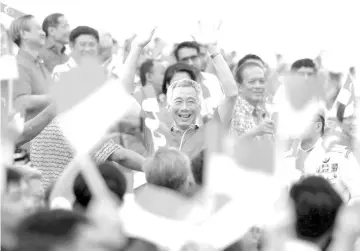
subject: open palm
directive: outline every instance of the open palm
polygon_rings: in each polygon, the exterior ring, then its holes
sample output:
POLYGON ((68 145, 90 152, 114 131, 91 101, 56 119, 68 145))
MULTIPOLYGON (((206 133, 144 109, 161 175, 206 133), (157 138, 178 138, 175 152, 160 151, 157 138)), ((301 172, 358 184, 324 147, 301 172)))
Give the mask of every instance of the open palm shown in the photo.
POLYGON ((204 45, 217 44, 218 42, 220 32, 221 24, 222 26, 222 21, 211 24, 205 23, 201 21, 198 21, 197 30, 191 35, 194 40, 200 44, 204 45))

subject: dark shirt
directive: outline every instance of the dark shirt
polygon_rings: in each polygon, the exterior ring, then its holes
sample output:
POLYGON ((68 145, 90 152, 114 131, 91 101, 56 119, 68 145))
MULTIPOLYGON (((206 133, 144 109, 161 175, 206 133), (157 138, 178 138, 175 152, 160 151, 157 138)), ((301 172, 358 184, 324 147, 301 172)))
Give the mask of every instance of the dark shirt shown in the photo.
MULTIPOLYGON (((49 86, 51 82, 51 78, 50 74, 39 57, 35 58, 30 54, 22 49, 20 49, 16 57, 19 75, 19 79, 16 81, 14 81, 14 100, 22 96, 29 95, 42 95, 47 93, 49 86)), ((26 121, 36 116, 40 111, 27 111, 26 116, 26 121)))
POLYGON ((48 42, 47 42, 44 47, 41 51, 40 53, 40 57, 44 60, 45 67, 47 68, 50 73, 52 73, 55 66, 66 63, 69 60, 69 56, 65 54, 65 47, 59 50, 59 49, 54 43, 48 42))

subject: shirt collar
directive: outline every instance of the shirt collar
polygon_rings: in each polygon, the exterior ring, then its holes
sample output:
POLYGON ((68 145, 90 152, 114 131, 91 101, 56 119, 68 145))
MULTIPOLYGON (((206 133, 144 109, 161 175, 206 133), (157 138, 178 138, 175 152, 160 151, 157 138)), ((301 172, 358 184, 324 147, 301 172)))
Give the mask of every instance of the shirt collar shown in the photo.
POLYGON ((68 61, 67 60, 66 64, 70 69, 78 67, 78 66, 75 60, 71 57, 70 57, 68 61))
MULTIPOLYGON (((179 128, 175 125, 174 124, 171 128, 171 132, 178 133, 183 131, 183 130, 179 128)), ((200 127, 199 126, 195 124, 193 124, 191 125, 190 126, 187 130, 184 131, 192 130, 196 130, 200 127)))
POLYGON ((245 110, 245 111, 249 113, 253 113, 255 109, 256 108, 252 105, 242 97, 240 95, 239 98, 240 107, 245 110))

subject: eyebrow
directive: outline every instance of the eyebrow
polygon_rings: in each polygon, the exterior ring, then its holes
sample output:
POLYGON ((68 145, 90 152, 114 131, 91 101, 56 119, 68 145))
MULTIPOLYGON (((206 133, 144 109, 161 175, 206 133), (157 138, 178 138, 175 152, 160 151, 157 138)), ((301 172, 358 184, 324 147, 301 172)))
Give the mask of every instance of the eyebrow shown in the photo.
POLYGON ((180 60, 186 60, 200 56, 198 55, 193 55, 191 56, 185 57, 180 60))

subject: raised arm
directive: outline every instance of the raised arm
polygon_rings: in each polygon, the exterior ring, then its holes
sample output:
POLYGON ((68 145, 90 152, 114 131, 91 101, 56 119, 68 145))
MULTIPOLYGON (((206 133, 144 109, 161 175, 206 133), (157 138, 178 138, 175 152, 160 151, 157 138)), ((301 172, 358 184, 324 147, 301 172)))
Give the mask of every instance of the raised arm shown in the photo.
POLYGON ((21 65, 18 65, 19 75, 19 80, 14 82, 14 103, 17 111, 28 113, 26 112, 39 113, 34 117, 24 123, 24 129, 22 133, 19 137, 16 142, 16 146, 18 147, 28 142, 37 136, 54 118, 56 114, 56 110, 54 105, 50 105, 50 99, 48 95, 32 95, 31 79, 30 74, 26 68, 21 65))
POLYGON ((216 74, 219 80, 223 90, 226 98, 218 107, 217 111, 220 118, 223 123, 228 124, 231 119, 231 112, 235 102, 238 95, 238 89, 236 83, 234 79, 231 71, 228 65, 222 55, 220 50, 217 46, 219 30, 221 26, 221 22, 217 25, 207 30, 200 21, 198 29, 199 29, 198 34, 193 34, 192 36, 194 40, 201 44, 208 45, 208 52, 216 70, 216 74))
POLYGON ((15 106, 18 111, 33 112, 40 111, 50 104, 50 100, 49 96, 45 94, 41 95, 32 95, 31 78, 31 73, 28 69, 21 65, 18 65, 19 79, 14 82, 14 102, 15 106))
POLYGON ((55 117, 56 115, 56 109, 54 103, 46 108, 38 114, 33 118, 25 122, 24 127, 24 129, 22 133, 19 137, 16 142, 16 146, 19 147, 35 138, 55 117))
POLYGON ((155 29, 154 29, 144 38, 140 37, 136 37, 132 43, 130 52, 126 60, 124 65, 123 74, 121 78, 121 82, 129 93, 133 93, 133 84, 137 68, 137 63, 144 47, 150 42, 155 31, 155 29))
POLYGON ((231 71, 227 63, 223 57, 220 51, 220 50, 216 44, 212 44, 208 46, 208 52, 216 70, 216 74, 219 79, 223 89, 224 93, 227 98, 230 98, 238 95, 238 89, 235 81, 231 71))
POLYGON ((24 95, 19 97, 18 97, 16 101, 17 103, 16 105, 20 107, 22 107, 27 111, 35 111, 42 110, 49 105, 51 101, 48 95, 24 95))

